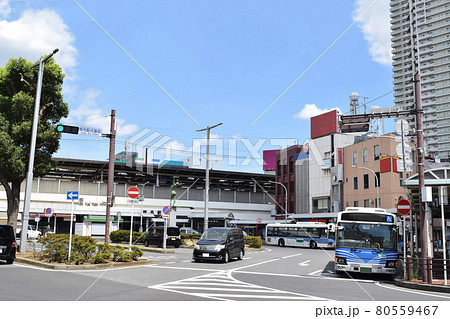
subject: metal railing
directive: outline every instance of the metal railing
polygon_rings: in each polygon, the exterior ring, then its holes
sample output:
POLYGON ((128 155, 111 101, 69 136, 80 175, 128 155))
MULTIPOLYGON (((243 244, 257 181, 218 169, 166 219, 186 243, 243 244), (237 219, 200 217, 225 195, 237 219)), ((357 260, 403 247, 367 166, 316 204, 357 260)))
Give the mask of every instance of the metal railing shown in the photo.
POLYGON ((398 259, 401 261, 404 275, 404 279, 410 281, 419 281, 424 283, 433 284, 433 279, 436 283, 441 284, 441 280, 445 280, 449 277, 450 273, 450 259, 434 258, 424 258, 407 256, 405 263, 404 259, 402 255, 402 257, 398 259), (446 268, 447 276, 443 273, 446 268))

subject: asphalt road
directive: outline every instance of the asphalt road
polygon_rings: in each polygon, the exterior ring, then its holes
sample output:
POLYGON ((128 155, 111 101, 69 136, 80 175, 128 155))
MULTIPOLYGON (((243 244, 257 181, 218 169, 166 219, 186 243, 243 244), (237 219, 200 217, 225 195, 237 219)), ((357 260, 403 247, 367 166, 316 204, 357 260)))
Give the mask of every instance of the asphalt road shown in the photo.
POLYGON ((186 248, 176 249, 174 254, 145 253, 144 257, 154 261, 151 265, 106 270, 62 271, 43 269, 15 263, 11 265, 0 264, 0 301, 220 301, 224 300, 243 301, 369 301, 394 301, 419 302, 450 301, 450 294, 435 293, 399 288, 385 278, 360 277, 355 279, 349 278, 342 278, 334 274, 332 262, 335 252, 331 250, 266 246, 264 251, 247 251, 242 261, 234 260, 226 264, 215 262, 194 263, 191 258, 193 250, 186 248))

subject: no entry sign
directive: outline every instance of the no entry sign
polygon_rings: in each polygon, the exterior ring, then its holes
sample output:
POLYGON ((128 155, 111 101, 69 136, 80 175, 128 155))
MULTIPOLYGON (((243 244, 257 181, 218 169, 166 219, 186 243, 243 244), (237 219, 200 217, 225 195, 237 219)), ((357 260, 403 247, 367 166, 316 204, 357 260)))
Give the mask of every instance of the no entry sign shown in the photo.
POLYGON ((127 192, 128 197, 132 198, 133 199, 137 198, 139 196, 139 192, 140 193, 138 188, 136 187, 130 187, 127 192))
POLYGON ((409 201, 403 199, 399 201, 397 205, 397 209, 398 213, 402 215, 406 215, 410 212, 411 208, 409 201))

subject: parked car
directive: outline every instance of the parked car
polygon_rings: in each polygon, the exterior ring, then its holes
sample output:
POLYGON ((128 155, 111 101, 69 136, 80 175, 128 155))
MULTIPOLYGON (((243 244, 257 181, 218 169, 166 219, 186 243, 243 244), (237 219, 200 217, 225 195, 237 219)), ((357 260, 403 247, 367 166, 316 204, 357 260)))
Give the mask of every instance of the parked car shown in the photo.
MULTIPOLYGON (((27 238, 30 239, 39 239, 42 235, 42 233, 36 229, 34 225, 28 225, 27 238)), ((22 226, 23 225, 19 224, 17 225, 16 234, 16 238, 18 238, 21 236, 22 226)))
POLYGON ((0 225, 0 260, 6 260, 6 261, 9 265, 13 263, 16 256, 16 241, 15 239, 13 227, 9 225, 0 225))
POLYGON ((182 227, 180 230, 180 233, 183 234, 199 234, 199 232, 191 228, 186 227, 182 227))
POLYGON ((194 261, 197 262, 201 260, 218 260, 227 263, 230 259, 235 258, 242 260, 245 253, 245 247, 243 231, 239 228, 214 227, 216 228, 210 228, 205 231, 199 239, 194 247, 193 256, 194 261))
MULTIPOLYGON (((144 246, 148 247, 150 245, 156 245, 159 247, 163 247, 164 227, 162 226, 156 226, 150 228, 147 235, 144 238, 144 246)), ((167 227, 166 246, 173 246, 177 249, 180 245, 181 241, 180 231, 179 227, 167 227)))

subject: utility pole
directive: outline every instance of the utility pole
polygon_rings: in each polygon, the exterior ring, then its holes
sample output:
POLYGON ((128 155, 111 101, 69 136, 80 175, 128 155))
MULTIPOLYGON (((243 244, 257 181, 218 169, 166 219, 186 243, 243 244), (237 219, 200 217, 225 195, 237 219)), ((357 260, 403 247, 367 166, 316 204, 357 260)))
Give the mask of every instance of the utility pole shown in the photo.
POLYGON ((207 144, 206 165, 206 172, 205 191, 205 204, 204 225, 204 230, 208 229, 208 220, 209 200, 209 152, 210 134, 210 130, 223 124, 222 122, 211 127, 208 126, 204 129, 197 130, 197 132, 203 131, 207 130, 207 144))
POLYGON ((26 243, 27 239, 28 225, 32 188, 33 174, 35 153, 37 133, 39 118, 40 103, 41 97, 42 84, 44 68, 45 61, 46 61, 59 51, 59 49, 55 49, 55 50, 44 58, 40 58, 39 62, 30 67, 33 68, 39 64, 38 79, 35 102, 34 114, 32 128, 32 133, 30 145, 30 152, 26 182, 26 185, 24 201, 24 205, 22 217, 22 229, 20 241, 20 252, 26 252, 26 243))
POLYGON ((431 242, 430 233, 430 221, 431 223, 430 213, 428 209, 428 204, 422 200, 423 196, 422 190, 425 188, 424 164, 424 151, 423 134, 422 111, 421 100, 420 77, 417 71, 414 76, 414 93, 416 108, 416 122, 417 144, 417 164, 418 170, 419 192, 420 221, 421 239, 422 280, 426 281, 431 284, 432 277, 431 266, 431 252, 429 247, 431 242))
POLYGON ((111 121, 110 134, 106 136, 110 138, 109 157, 108 177, 107 192, 106 218, 105 233, 105 243, 109 244, 110 240, 110 211, 113 203, 112 202, 114 179, 114 165, 115 155, 114 157, 115 149, 115 110, 111 110, 111 121))

